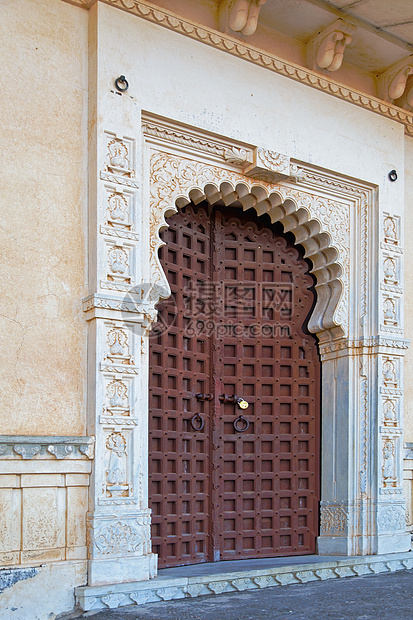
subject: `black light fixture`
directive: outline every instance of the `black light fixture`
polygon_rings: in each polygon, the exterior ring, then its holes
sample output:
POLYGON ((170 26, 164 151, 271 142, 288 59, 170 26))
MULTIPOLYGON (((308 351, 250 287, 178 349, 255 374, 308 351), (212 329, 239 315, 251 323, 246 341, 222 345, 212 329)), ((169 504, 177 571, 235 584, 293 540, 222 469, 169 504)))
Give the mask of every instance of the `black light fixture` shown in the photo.
POLYGON ((388 177, 391 182, 395 182, 397 180, 398 176, 397 171, 394 169, 389 172, 388 177))

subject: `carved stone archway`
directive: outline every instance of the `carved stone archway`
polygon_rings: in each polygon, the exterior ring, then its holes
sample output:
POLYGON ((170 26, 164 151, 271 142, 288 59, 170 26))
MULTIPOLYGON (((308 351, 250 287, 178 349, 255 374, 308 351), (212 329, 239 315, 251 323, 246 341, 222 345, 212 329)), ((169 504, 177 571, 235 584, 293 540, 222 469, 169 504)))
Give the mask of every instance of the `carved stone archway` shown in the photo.
POLYGON ((206 200, 211 204, 222 200, 227 205, 240 202, 245 210, 253 207, 259 216, 267 212, 273 221, 282 222, 285 232, 292 232, 313 264, 312 272, 316 278, 317 302, 308 327, 318 337, 322 362, 322 499, 320 509, 321 525, 318 549, 321 554, 362 555, 409 549, 410 543, 405 531, 405 508, 402 493, 401 440, 394 417, 391 428, 384 412, 396 406, 392 397, 397 397, 397 426, 401 426, 401 356, 407 345, 402 339, 387 338, 384 332, 402 335, 402 316, 395 309, 397 302, 383 300, 382 317, 375 315, 373 296, 381 276, 369 266, 382 261, 380 249, 389 249, 391 243, 400 246, 400 239, 391 240, 399 229, 397 219, 384 213, 381 245, 375 237, 373 216, 374 196, 372 188, 311 172, 306 173, 307 181, 285 178, 276 184, 269 182, 279 161, 278 153, 267 159, 268 169, 255 167, 250 176, 163 150, 152 150, 150 162, 151 192, 151 228, 150 279, 162 296, 167 296, 169 287, 159 263, 158 250, 161 245, 159 231, 167 225, 167 217, 186 204, 206 200), (378 416, 383 417, 383 426, 377 427, 378 416))
POLYGON ((313 265, 312 272, 316 278, 317 302, 309 324, 309 330, 317 334, 320 344, 345 337, 348 333, 348 298, 350 269, 349 238, 349 214, 347 205, 325 198, 318 197, 286 186, 279 186, 263 181, 257 182, 239 174, 214 166, 174 156, 164 152, 156 152, 151 159, 151 209, 150 230, 151 236, 150 251, 150 280, 158 289, 161 297, 169 295, 169 286, 159 261, 158 251, 162 244, 159 233, 167 225, 166 218, 177 211, 176 206, 181 207, 192 202, 196 204, 206 200, 212 205, 222 200, 227 206, 239 201, 244 210, 252 208, 260 215, 268 214, 273 222, 281 222, 285 232, 293 232, 295 240, 305 248, 305 257, 310 259, 313 265), (168 195, 168 188, 172 189, 168 195))
POLYGON ((403 339, 403 255, 400 217, 385 211, 376 203, 373 186, 293 161, 285 155, 231 140, 148 115, 143 122, 144 148, 138 152, 137 139, 105 130, 100 157, 96 228, 91 228, 91 249, 96 291, 85 300, 85 313, 90 326, 89 383, 89 433, 97 438, 89 508, 89 586, 147 579, 156 575, 156 557, 151 552, 147 481, 148 337, 159 297, 167 297, 170 289, 159 263, 160 231, 168 223, 166 218, 188 202, 208 201, 241 204, 244 210, 252 208, 284 226, 304 248, 316 278, 317 303, 308 328, 319 338, 322 367, 322 443, 321 526, 317 551, 327 555, 364 555, 409 550, 411 538, 405 533, 402 470, 403 386, 402 360, 407 344, 403 339), (141 180, 134 175, 142 170, 141 180))

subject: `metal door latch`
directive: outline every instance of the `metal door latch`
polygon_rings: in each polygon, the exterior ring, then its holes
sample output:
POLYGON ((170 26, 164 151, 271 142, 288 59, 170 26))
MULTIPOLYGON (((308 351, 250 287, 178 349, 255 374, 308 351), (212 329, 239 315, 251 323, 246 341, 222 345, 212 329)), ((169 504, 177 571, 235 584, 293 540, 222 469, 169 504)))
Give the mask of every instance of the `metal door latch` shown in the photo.
POLYGON ((249 405, 247 401, 240 397, 236 397, 236 394, 229 396, 228 396, 224 394, 219 397, 220 402, 227 403, 232 403, 237 404, 239 408, 243 409, 247 409, 249 405))
POLYGON ((213 395, 211 394, 196 393, 195 396, 198 401, 209 401, 213 400, 213 395))

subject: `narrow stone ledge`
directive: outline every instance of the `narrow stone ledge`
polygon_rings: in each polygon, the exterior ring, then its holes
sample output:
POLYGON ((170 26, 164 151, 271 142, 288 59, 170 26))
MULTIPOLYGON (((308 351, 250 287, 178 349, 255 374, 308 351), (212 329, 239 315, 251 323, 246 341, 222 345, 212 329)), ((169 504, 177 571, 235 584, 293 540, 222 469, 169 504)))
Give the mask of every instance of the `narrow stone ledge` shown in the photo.
POLYGON ((143 605, 149 603, 215 594, 225 593, 308 582, 406 570, 413 568, 413 553, 409 552, 372 556, 329 558, 325 556, 313 556, 289 558, 277 558, 265 561, 265 569, 262 561, 243 560, 245 568, 240 568, 241 562, 233 562, 237 565, 234 570, 228 571, 228 563, 207 564, 163 570, 155 579, 148 581, 99 586, 84 586, 76 588, 75 593, 77 602, 83 611, 122 607, 130 605, 143 605))
POLYGON ((27 435, 16 436, 0 435, 0 459, 7 460, 59 460, 66 459, 71 460, 76 459, 89 460, 94 458, 94 437, 68 436, 31 436, 27 435))

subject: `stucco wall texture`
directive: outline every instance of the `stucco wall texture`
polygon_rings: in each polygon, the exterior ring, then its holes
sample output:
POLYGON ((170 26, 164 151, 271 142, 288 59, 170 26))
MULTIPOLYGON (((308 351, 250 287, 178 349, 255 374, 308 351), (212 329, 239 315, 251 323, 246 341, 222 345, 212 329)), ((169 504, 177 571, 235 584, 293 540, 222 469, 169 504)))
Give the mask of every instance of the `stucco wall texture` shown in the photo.
POLYGON ((86 292, 86 184, 87 62, 87 11, 53 0, 14 0, 2 4, 0 26, 4 65, 0 112, 2 167, 0 190, 2 198, 2 229, 0 286, 2 303, 0 323, 3 336, 0 346, 0 424, 3 434, 33 434, 80 435, 85 432, 86 328, 80 303, 86 292))

